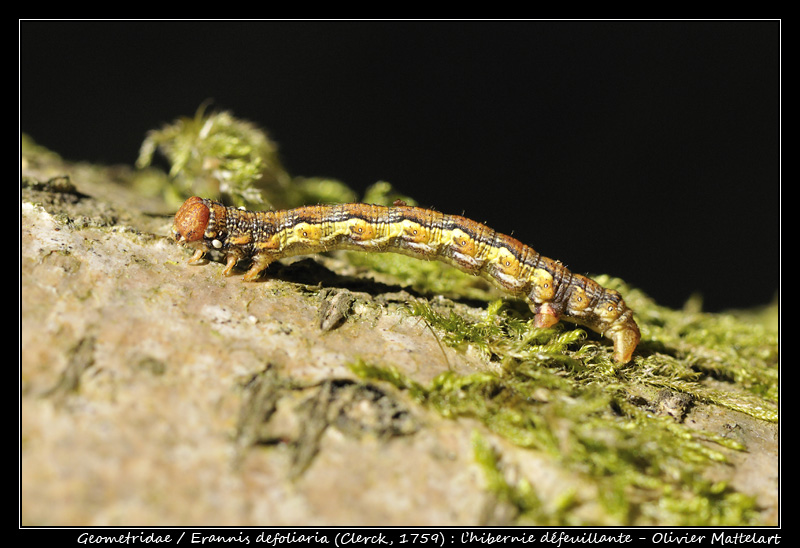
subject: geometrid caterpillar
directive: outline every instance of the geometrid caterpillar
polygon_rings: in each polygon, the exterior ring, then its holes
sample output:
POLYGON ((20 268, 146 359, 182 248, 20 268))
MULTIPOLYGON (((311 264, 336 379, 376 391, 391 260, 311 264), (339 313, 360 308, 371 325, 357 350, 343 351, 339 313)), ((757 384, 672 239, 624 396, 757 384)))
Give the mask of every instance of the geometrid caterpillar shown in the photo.
POLYGON ((549 327, 563 319, 588 327, 613 341, 615 361, 628 363, 640 339, 640 334, 631 309, 627 307, 618 292, 604 288, 591 279, 571 272, 557 261, 543 256, 514 238, 501 234, 482 224, 463 217, 405 205, 391 207, 363 204, 316 205, 277 211, 245 211, 193 196, 187 200, 175 215, 173 233, 176 241, 197 249, 189 263, 198 262, 209 249, 225 252, 227 261, 224 274, 229 275, 239 259, 252 259, 252 265, 244 276, 244 280, 252 281, 271 263, 281 258, 341 249, 369 252, 389 252, 405 254, 424 260, 440 260, 468 273, 485 277, 505 292, 528 302, 534 314, 536 327, 549 327))

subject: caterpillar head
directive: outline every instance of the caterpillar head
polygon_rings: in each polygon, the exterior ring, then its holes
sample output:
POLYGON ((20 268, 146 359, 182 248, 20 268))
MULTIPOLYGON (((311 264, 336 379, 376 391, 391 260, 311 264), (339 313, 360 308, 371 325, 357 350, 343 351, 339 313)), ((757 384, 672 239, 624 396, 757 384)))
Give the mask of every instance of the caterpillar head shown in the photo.
POLYGON ((177 212, 174 219, 172 230, 174 239, 180 243, 191 243, 203 240, 209 221, 211 213, 209 207, 204 203, 203 199, 196 196, 187 199, 177 212))

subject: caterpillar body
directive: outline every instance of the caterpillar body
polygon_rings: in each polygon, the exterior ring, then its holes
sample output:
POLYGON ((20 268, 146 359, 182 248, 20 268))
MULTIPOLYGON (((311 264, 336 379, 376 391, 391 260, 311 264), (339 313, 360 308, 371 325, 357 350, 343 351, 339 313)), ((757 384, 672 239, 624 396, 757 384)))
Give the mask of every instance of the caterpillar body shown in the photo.
POLYGON ((343 249, 367 252, 389 252, 405 254, 424 260, 440 260, 470 274, 483 276, 512 296, 526 300, 534 314, 536 327, 550 327, 562 319, 588 327, 613 341, 615 361, 628 363, 640 339, 640 333, 631 310, 616 291, 604 288, 592 279, 571 272, 559 262, 543 256, 514 238, 497 232, 482 224, 464 217, 406 205, 390 207, 358 203, 308 206, 278 211, 246 211, 196 196, 185 201, 175 216, 172 232, 175 240, 196 250, 189 263, 198 263, 209 249, 220 250, 226 257, 225 275, 230 275, 238 260, 249 259, 253 262, 243 279, 252 281, 273 262, 281 258, 343 249))

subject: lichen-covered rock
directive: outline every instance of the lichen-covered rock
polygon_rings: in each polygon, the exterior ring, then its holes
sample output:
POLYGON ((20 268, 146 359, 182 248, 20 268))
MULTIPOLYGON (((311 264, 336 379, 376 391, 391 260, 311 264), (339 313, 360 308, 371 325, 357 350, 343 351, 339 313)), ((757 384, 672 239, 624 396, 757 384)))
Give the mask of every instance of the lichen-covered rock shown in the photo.
POLYGON ((386 310, 367 294, 355 292, 350 319, 335 329, 320 329, 318 288, 274 279, 248 284, 220 277, 221 264, 200 268, 185 265, 187 254, 166 237, 171 219, 125 210, 125 203, 100 202, 77 187, 63 196, 43 188, 25 188, 21 206, 21 520, 24 525, 160 525, 437 524, 473 523, 479 518, 485 494, 470 448, 470 431, 411 406, 401 392, 362 382, 347 367, 358 358, 392 364, 425 382, 454 363, 469 367, 453 350, 443 349, 426 326, 396 310, 386 310), (268 372, 276 378, 263 401, 253 403, 252 384, 268 372), (411 436, 424 423, 426 434, 411 436))
MULTIPOLYGON (((742 524, 777 523, 777 425, 676 392, 632 386, 621 401, 594 390, 589 401, 558 386, 582 362, 572 357, 543 372, 533 387, 507 375, 496 345, 444 344, 447 338, 423 317, 408 314, 406 304, 416 298, 403 286, 373 271, 366 279, 355 275, 359 269, 330 256, 270 267, 270 275, 255 283, 219 276, 224 265, 186 266, 190 254, 168 238, 172 215, 158 200, 143 198, 124 185, 130 171, 66 163, 53 154, 23 158, 20 240, 21 521, 23 525, 463 525, 524 523, 597 525, 668 524, 670 519, 691 520, 689 510, 659 507, 657 490, 647 493, 646 481, 658 482, 657 469, 630 475, 632 502, 612 500, 598 476, 633 447, 651 448, 661 434, 638 438, 626 428, 614 429, 628 404, 668 433, 673 426, 715 433, 707 445, 723 444, 712 450, 691 439, 692 456, 727 459, 727 463, 703 468, 712 488, 741 494, 742 524), (610 427, 587 431, 568 417, 597 416, 601 407, 610 427), (630 510, 649 496, 652 513, 630 510)), ((481 307, 444 301, 457 317, 486 317, 481 307)), ((738 514, 710 509, 713 520, 736 522, 738 514)), ((681 475, 680 462, 665 460, 663 474, 681 475)))

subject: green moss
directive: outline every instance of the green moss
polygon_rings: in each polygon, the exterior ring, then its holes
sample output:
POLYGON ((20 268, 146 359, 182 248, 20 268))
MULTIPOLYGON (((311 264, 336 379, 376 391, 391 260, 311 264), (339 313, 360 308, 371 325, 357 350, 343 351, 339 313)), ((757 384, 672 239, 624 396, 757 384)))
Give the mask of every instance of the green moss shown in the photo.
POLYGON ((150 166, 155 152, 160 152, 170 164, 169 175, 173 184, 165 189, 165 199, 176 205, 192 194, 221 200, 232 205, 249 207, 260 206, 274 197, 280 196, 291 180, 278 159, 276 144, 268 138, 265 132, 249 122, 234 117, 228 112, 216 112, 208 114, 203 104, 192 117, 182 117, 158 130, 149 132, 141 147, 136 167, 143 168, 150 166))
POLYGON ((557 512, 547 512, 544 507, 534 488, 527 479, 521 478, 514 484, 509 483, 502 470, 501 455, 478 432, 474 432, 472 442, 475 461, 481 466, 488 491, 494 494, 497 500, 511 506, 516 511, 518 515, 539 525, 558 525, 567 522, 567 514, 563 511, 569 509, 570 494, 562 498, 563 502, 556 505, 557 512))
MULTIPOLYGON (((696 308, 676 312, 659 306, 618 280, 602 277, 601 282, 630 296, 642 328, 643 342, 633 362, 622 366, 612 361, 610 345, 594 334, 560 325, 550 329, 536 329, 530 319, 514 311, 505 300, 491 303, 482 321, 468 320, 452 311, 440 312, 424 302, 409 303, 407 313, 423 318, 447 345, 458 348, 471 344, 501 366, 501 374, 482 372, 462 376, 449 372, 437 376, 429 385, 420 385, 394 369, 356 363, 351 369, 362 377, 386 381, 408 392, 416 400, 448 418, 468 417, 479 420, 487 429, 517 445, 546 453, 569 472, 595 484, 610 521, 623 524, 737 525, 758 523, 753 500, 720 483, 705 480, 702 471, 711 464, 727 462, 729 452, 746 449, 738 442, 715 433, 699 430, 682 423, 683 414, 694 402, 726 407, 766 421, 777 422, 777 335, 762 324, 730 314, 707 314, 696 308)), ((490 491, 516 506, 521 522, 572 524, 565 514, 544 514, 531 484, 502 485, 495 457, 490 457, 485 446, 476 444, 476 460, 484 466, 490 491)))
POLYGON ((774 422, 778 422, 779 374, 779 355, 777 321, 778 308, 776 303, 756 313, 731 312, 727 313, 704 313, 697 299, 690 300, 683 310, 674 310, 658 305, 641 292, 626 287, 621 281, 599 276, 598 281, 620 287, 630 306, 636 310, 636 317, 642 331, 641 358, 637 359, 639 376, 646 376, 648 367, 660 372, 658 376, 666 387, 690 392, 700 400, 740 411, 760 419, 774 422), (717 381, 716 386, 709 382, 702 386, 695 382, 699 380, 717 381))
POLYGON ((343 183, 331 179, 315 177, 291 177, 281 164, 277 145, 263 129, 226 111, 207 113, 203 104, 192 117, 182 117, 158 130, 150 131, 141 146, 137 166, 140 170, 136 179, 137 188, 148 194, 161 194, 169 204, 176 207, 190 196, 197 195, 221 201, 226 204, 254 209, 289 208, 311 203, 353 202, 357 195, 343 183), (150 167, 156 152, 161 153, 171 166, 167 178, 150 167))
POLYGON ((486 280, 465 273, 437 261, 427 261, 395 253, 365 253, 353 251, 346 253, 348 262, 353 265, 379 273, 389 275, 400 283, 418 292, 432 296, 441 295, 452 298, 465 298, 486 301, 496 299, 499 293, 491 287, 486 280))
MULTIPOLYGON (((500 375, 478 373, 460 376, 450 373, 441 374, 426 387, 416 383, 393 369, 379 368, 361 363, 353 365, 352 370, 364 378, 387 381, 409 392, 411 396, 448 418, 470 417, 479 420, 491 431, 519 446, 538 450, 550 456, 570 473, 595 485, 608 518, 597 519, 621 524, 738 525, 756 522, 753 501, 719 484, 704 480, 700 470, 709 463, 726 461, 724 448, 739 448, 734 443, 712 434, 691 429, 669 417, 658 417, 649 410, 630 403, 627 392, 616 383, 603 385, 580 382, 564 374, 560 366, 545 362, 500 375)), ((475 458, 484 468, 490 490, 517 508, 520 521, 541 524, 573 524, 566 515, 544 515, 533 485, 523 478, 518 485, 504 485, 496 457, 490 457, 485 446, 478 444, 475 458)))

